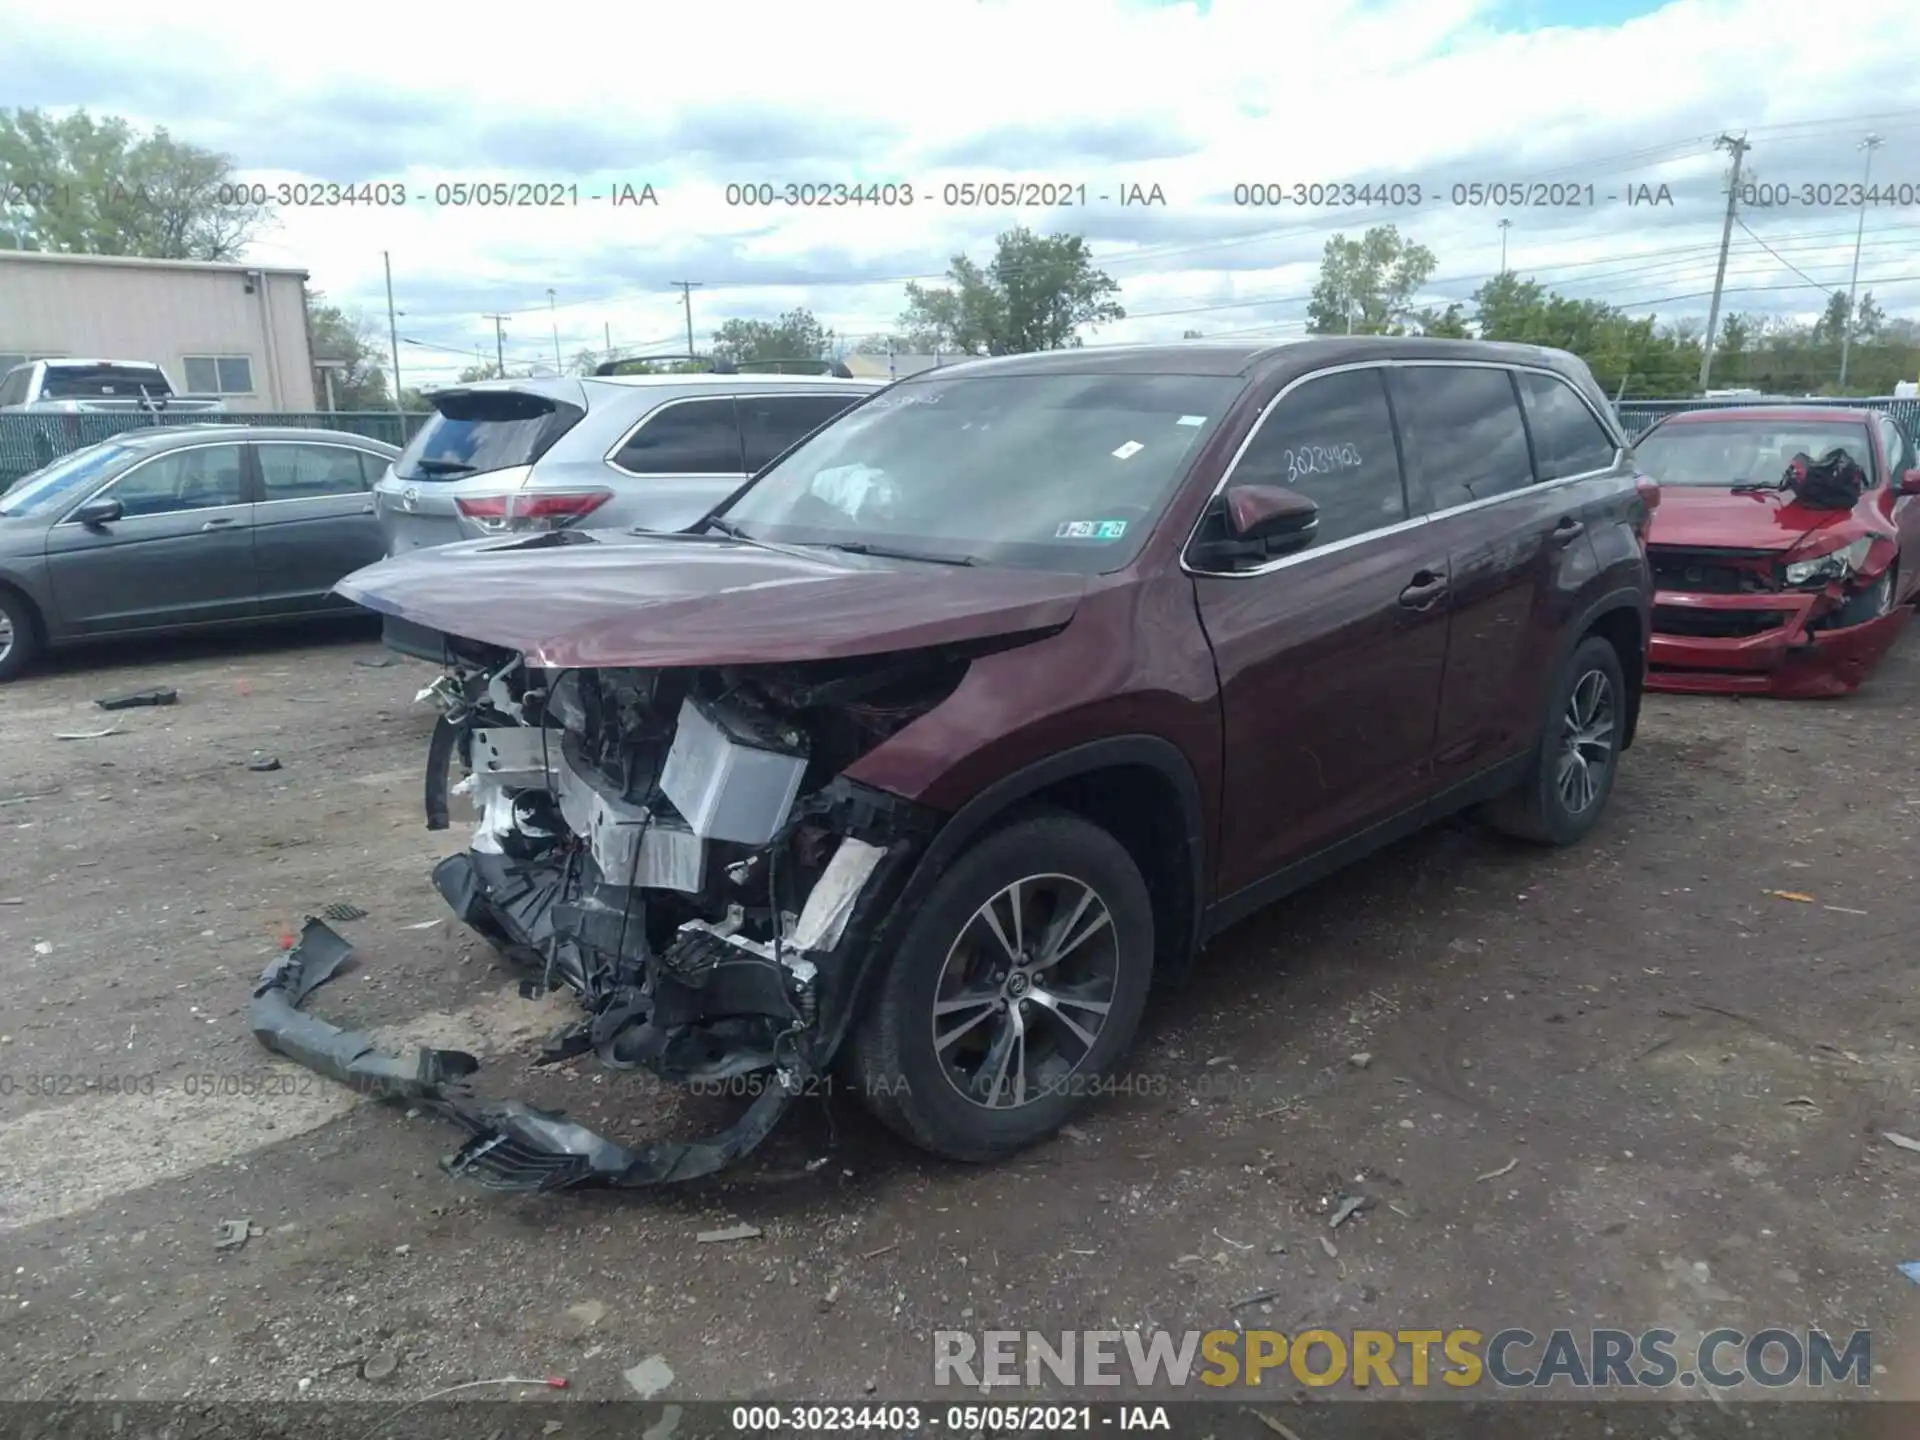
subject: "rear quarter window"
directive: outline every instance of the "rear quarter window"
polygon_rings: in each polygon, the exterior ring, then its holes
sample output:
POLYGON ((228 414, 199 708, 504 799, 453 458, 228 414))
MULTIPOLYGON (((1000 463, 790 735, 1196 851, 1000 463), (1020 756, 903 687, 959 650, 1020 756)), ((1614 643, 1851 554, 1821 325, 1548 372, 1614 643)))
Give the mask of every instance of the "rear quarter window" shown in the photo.
POLYGON ((733 396, 668 401, 644 417, 611 458, 614 465, 636 475, 741 475, 746 473, 741 431, 733 396))
POLYGON ((1565 379, 1539 372, 1521 371, 1517 377, 1534 449, 1536 472, 1542 482, 1606 469, 1614 463, 1616 452, 1614 440, 1585 401, 1565 379))

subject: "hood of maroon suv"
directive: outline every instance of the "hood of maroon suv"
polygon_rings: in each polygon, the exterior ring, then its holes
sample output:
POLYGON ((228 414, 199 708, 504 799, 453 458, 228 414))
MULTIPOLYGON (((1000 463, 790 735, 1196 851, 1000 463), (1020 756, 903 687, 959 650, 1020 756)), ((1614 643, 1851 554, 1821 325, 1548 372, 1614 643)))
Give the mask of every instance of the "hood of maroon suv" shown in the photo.
POLYGON ((1071 619, 1089 583, 1087 577, 1044 571, 889 560, 823 549, 775 550, 718 537, 647 535, 609 530, 469 542, 414 551, 359 570, 338 583, 337 592, 357 604, 440 632, 521 652, 535 667, 560 668, 712 666, 845 658, 1050 629, 1071 619))

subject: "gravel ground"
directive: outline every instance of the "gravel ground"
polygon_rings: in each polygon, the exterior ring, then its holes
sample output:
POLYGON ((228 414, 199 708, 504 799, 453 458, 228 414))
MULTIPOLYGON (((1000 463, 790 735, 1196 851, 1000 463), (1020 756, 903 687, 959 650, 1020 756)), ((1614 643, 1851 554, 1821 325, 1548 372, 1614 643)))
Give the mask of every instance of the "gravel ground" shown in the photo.
MULTIPOLYGON (((498 1083, 566 1104, 615 1131, 686 1113, 648 1083, 582 1066, 570 1077, 528 1076, 529 1043, 566 1010, 521 999, 487 947, 447 920, 426 871, 458 841, 423 829, 419 777, 431 716, 411 698, 430 673, 352 629, 87 654, 0 690, 0 1396, 18 1399, 403 1400, 478 1377, 566 1375, 572 1400, 630 1397, 624 1371, 659 1356, 685 1398, 927 1396, 935 1329, 1502 1327, 1871 1327, 1883 1370, 1910 1331, 1911 1210, 1920 1161, 1881 1133, 1918 1134, 1913 857, 1920 643, 1910 638, 1857 697, 1797 705, 1653 696, 1603 826, 1579 849, 1541 853, 1459 823, 1428 832, 1249 921, 1212 948, 1192 985, 1159 1001, 1137 1048, 1131 1091, 1102 1100, 1056 1143, 994 1169, 939 1164, 904 1148, 840 1099, 807 1102, 754 1161, 720 1180, 673 1192, 502 1197, 439 1174, 455 1132, 269 1059, 245 1029, 249 984, 307 913, 340 901, 369 912, 341 925, 362 959, 317 1005, 331 1019, 482 1050, 498 1083), (156 683, 178 688, 178 705, 106 714, 91 699, 156 683), (696 1233, 744 1222, 758 1237, 703 1245, 696 1233), (244 1247, 214 1248, 222 1221, 251 1222, 244 1247), (1335 1232, 1328 1219, 1344 1195, 1369 1203, 1335 1232)), ((1302 1440, 1319 1438, 1309 1405, 1287 1422, 1302 1440)))

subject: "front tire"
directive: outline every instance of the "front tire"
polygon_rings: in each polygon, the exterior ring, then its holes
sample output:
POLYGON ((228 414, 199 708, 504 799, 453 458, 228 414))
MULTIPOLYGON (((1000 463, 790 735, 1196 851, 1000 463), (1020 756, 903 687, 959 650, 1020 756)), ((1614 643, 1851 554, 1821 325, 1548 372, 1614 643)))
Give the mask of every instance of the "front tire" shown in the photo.
POLYGON ((1015 1153, 1055 1133, 1086 1098, 1098 1094, 1132 1041, 1147 1000, 1155 945, 1151 900, 1144 880, 1126 849, 1108 832, 1071 814, 1049 812, 1013 823, 976 843, 936 882, 906 930, 853 1039, 850 1069, 865 1104, 903 1139, 950 1159, 980 1162, 1015 1153))
POLYGON ((1496 830, 1537 843, 1566 847, 1583 839, 1599 821, 1614 782, 1627 711, 1627 697, 1621 665, 1614 647, 1603 637, 1589 636, 1580 643, 1556 680, 1537 752, 1524 782, 1488 807, 1484 817, 1496 830))
POLYGON ((40 648, 36 619, 28 603, 15 592, 0 587, 0 683, 12 681, 37 659, 40 648))

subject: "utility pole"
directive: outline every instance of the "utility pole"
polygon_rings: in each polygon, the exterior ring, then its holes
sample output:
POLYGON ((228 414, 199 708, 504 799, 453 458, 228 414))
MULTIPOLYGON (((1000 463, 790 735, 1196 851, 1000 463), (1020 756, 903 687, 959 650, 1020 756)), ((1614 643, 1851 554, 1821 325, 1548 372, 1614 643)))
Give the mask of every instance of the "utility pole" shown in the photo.
POLYGON ((1500 274, 1504 275, 1508 272, 1507 253, 1508 232, 1513 222, 1508 218, 1502 218, 1497 223, 1500 230, 1501 257, 1500 274))
POLYGON ((560 344, 557 328, 557 312, 555 308, 555 290, 549 286, 546 292, 549 298, 550 318, 553 339, 556 369, 556 373, 562 372, 563 368, 560 344))
POLYGON ((401 417, 401 442, 406 443, 404 408, 401 398, 401 384, 399 363, 396 310, 394 304, 390 257, 390 253, 383 250, 383 264, 385 268, 387 302, 390 336, 394 408, 401 417))
POLYGON ((613 347, 611 339, 611 333, 610 322, 603 322, 605 329, 605 347, 608 358, 611 358, 613 353, 613 347))
POLYGON ((1716 139, 1715 149, 1725 148, 1731 152, 1732 160, 1722 238, 1706 333, 1703 344, 1703 355, 1698 386, 1704 394, 1709 384, 1723 289, 1739 190, 1741 168, 1745 153, 1751 148, 1744 134, 1737 137, 1723 134, 1716 139))
POLYGON ((690 296, 692 288, 701 288, 703 282, 674 281, 671 285, 682 290, 686 322, 686 334, 689 356, 694 353, 695 348, 690 296))
POLYGON ((1870 183, 1873 152, 1884 143, 1882 137, 1870 133, 1856 147, 1866 152, 1865 172, 1863 176, 1863 196, 1856 238, 1843 334, 1839 378, 1839 384, 1843 391, 1847 383, 1851 338, 1856 322, 1855 300, 1867 205, 1866 190, 1870 183))
POLYGON ((488 314, 480 318, 494 320, 496 332, 496 361, 498 378, 505 378, 504 353, 504 341, 503 322, 512 318, 510 315, 488 314))

